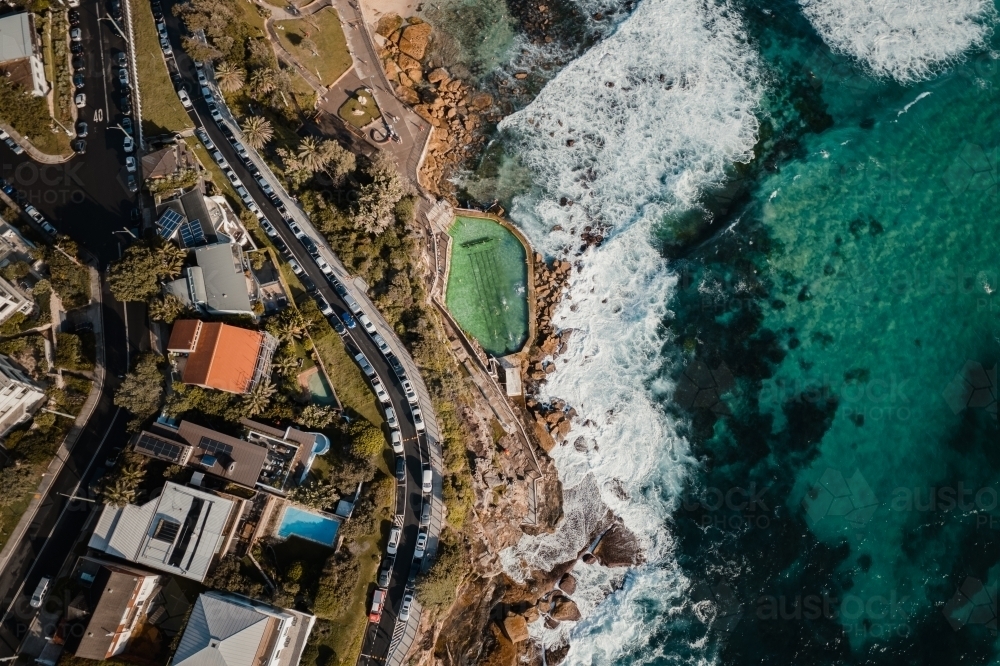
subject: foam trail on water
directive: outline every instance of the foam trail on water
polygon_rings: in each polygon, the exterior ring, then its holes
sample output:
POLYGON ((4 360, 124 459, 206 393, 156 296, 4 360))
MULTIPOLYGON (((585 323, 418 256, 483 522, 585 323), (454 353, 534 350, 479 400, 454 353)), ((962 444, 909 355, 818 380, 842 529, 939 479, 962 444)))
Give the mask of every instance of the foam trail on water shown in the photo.
POLYGON ((799 0, 803 12, 831 48, 858 59, 876 76, 890 76, 902 83, 912 83, 929 78, 945 67, 959 60, 970 49, 982 47, 986 42, 997 16, 992 0, 799 0))
POLYGON ((674 607, 682 603, 684 580, 671 557, 672 539, 665 525, 691 463, 687 445, 657 402, 669 388, 656 379, 662 370, 662 349, 667 340, 662 325, 676 281, 654 244, 653 233, 666 215, 690 208, 705 185, 721 181, 733 161, 749 161, 758 126, 754 115, 760 95, 755 54, 742 38, 741 24, 728 5, 697 0, 644 0, 613 34, 561 71, 528 107, 502 121, 501 129, 533 176, 538 192, 516 199, 511 214, 538 249, 552 255, 568 255, 586 224, 601 224, 611 230, 601 248, 587 250, 571 273, 568 296, 554 317, 557 328, 575 330, 539 396, 565 399, 578 415, 566 442, 551 452, 564 486, 564 519, 556 533, 524 538, 501 556, 507 573, 521 580, 529 568, 546 569, 576 557, 605 506, 611 508, 640 540, 647 563, 628 573, 625 586, 604 603, 583 603, 584 618, 570 637, 569 663, 619 663, 659 626, 670 621, 674 607), (643 618, 630 632, 619 625, 624 618, 643 618), (660 612, 648 610, 652 598, 660 612))

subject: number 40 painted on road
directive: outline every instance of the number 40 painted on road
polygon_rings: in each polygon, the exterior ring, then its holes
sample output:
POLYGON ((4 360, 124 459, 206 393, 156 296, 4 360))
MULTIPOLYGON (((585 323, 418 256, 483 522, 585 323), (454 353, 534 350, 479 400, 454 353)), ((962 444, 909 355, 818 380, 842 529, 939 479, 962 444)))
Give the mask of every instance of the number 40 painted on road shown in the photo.
POLYGON ((94 122, 102 122, 104 118, 104 108, 99 108, 94 111, 94 122))

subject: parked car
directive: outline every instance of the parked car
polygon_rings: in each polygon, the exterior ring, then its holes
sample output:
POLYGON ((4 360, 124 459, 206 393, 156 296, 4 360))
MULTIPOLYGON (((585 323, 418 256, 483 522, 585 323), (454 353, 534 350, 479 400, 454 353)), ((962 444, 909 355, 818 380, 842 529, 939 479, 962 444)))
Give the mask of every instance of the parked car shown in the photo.
POLYGON ((9 136, 4 141, 13 152, 17 155, 21 155, 24 151, 22 147, 9 136))
POLYGON ((247 204, 251 203, 253 201, 246 188, 241 186, 236 186, 236 192, 243 202, 247 204))
POLYGON ((405 459, 401 457, 396 457, 396 478, 399 483, 403 483, 405 480, 405 459))
POLYGON ((75 105, 79 108, 84 108, 86 105, 86 95, 83 93, 78 93, 74 99, 75 105))
POLYGON ((122 113, 127 115, 132 113, 131 100, 128 95, 123 95, 120 99, 119 103, 119 107, 122 113))
POLYGON ((109 453, 105 461, 105 466, 110 468, 115 466, 123 450, 119 447, 113 447, 109 453))
POLYGON ((384 386, 379 378, 376 376, 372 378, 372 385, 375 393, 380 402, 387 404, 391 403, 390 397, 386 391, 384 386))
POLYGON ((68 18, 71 26, 76 26, 80 25, 81 20, 81 16, 79 10, 73 9, 68 12, 68 18))
POLYGON ((390 429, 398 429, 399 425, 398 420, 396 416, 395 411, 392 407, 385 407, 385 414, 386 422, 390 429))
POLYGON ((422 491, 425 493, 430 493, 432 490, 433 474, 432 470, 428 467, 424 467, 422 473, 422 491))
POLYGON ((214 97, 210 89, 207 85, 201 85, 201 93, 203 98, 209 101, 213 101, 214 97))
POLYGON ((70 37, 73 42, 80 42, 82 39, 82 33, 80 27, 73 27, 70 31, 70 37))
POLYGON ((377 623, 381 621, 381 616, 387 592, 385 589, 376 589, 373 596, 369 614, 369 621, 373 623, 377 623))
POLYGON ((304 234, 300 239, 302 244, 310 255, 317 258, 319 257, 319 249, 314 240, 310 237, 304 234))
POLYGON ((301 266, 294 259, 290 259, 288 263, 291 268, 296 275, 300 275, 304 272, 301 266))
POLYGON ((329 316, 334 314, 334 312, 328 301, 326 299, 322 294, 316 294, 315 299, 319 308, 319 309, 324 316, 329 316))
POLYGON ((212 151, 216 151, 216 146, 207 133, 207 131, 202 127, 196 128, 196 134, 205 146, 207 150, 212 151))
POLYGON ((221 169, 224 171, 232 169, 220 151, 216 150, 212 154, 213 158, 221 169))
POLYGON ((363 309, 355 298, 349 293, 342 294, 342 296, 351 311, 357 315, 363 314, 363 309))
POLYGON ((127 65, 127 57, 125 51, 118 51, 115 56, 115 64, 120 68, 125 68, 127 65))
POLYGON ((78 138, 71 142, 71 147, 76 154, 82 155, 86 153, 86 140, 78 138))
POLYGON ((418 398, 414 386, 410 380, 404 380, 402 383, 402 387, 407 400, 409 404, 414 405, 418 404, 418 398))
POLYGON ((266 195, 270 196, 274 191, 272 187, 261 177, 257 177, 257 182, 261 189, 266 195))
POLYGON ((128 173, 135 173, 137 169, 137 165, 136 160, 134 156, 127 156, 125 161, 126 169, 128 173))
POLYGON ((397 430, 392 430, 390 433, 390 441, 393 451, 398 455, 402 455, 404 451, 401 433, 397 430))
POLYGON ((208 104, 209 108, 210 114, 212 118, 216 123, 221 124, 224 122, 223 117, 217 106, 214 104, 208 104))
POLYGON ((341 317, 346 326, 350 329, 354 329, 356 326, 356 322, 352 315, 348 312, 344 312, 341 317))
POLYGON ((388 355, 386 358, 390 366, 399 379, 402 380, 406 378, 405 371, 397 357, 394 355, 388 355))
POLYGON ((261 226, 264 230, 267 235, 271 237, 277 237, 278 233, 273 225, 267 218, 261 220, 261 226))
POLYGON ((135 142, 132 136, 126 134, 123 143, 123 147, 126 154, 131 154, 134 150, 135 146, 135 142))
POLYGON ((339 335, 343 336, 347 334, 347 330, 339 317, 335 314, 328 318, 331 325, 338 334, 339 335))
POLYGON ((360 322, 368 334, 373 334, 377 331, 373 323, 366 314, 361 314, 358 318, 360 322))
POLYGON ((127 178, 127 183, 129 192, 134 193, 138 192, 138 186, 137 181, 134 175, 129 174, 127 178))
POLYGON ((378 585, 381 587, 388 587, 391 578, 392 568, 394 563, 394 559, 392 556, 385 558, 378 574, 378 585))
POLYGON ((79 72, 85 70, 86 66, 86 62, 84 58, 80 56, 74 56, 72 59, 72 66, 75 72, 79 72))
POLYGON ((383 355, 386 355, 392 353, 387 343, 383 337, 380 334, 376 333, 372 335, 372 339, 383 355))
POLYGON ((77 123, 76 130, 76 135, 80 138, 84 138, 88 136, 88 123, 81 121, 77 123))
POLYGON ((243 188, 243 183, 232 169, 230 169, 225 172, 227 177, 235 188, 243 188))
POLYGON ((121 126, 128 135, 133 135, 133 123, 131 118, 127 116, 124 116, 121 122, 121 126))
POLYGON ((199 68, 197 71, 197 78, 199 82, 203 86, 208 84, 208 80, 203 70, 199 68))
POLYGON ((302 239, 305 235, 299 226, 293 221, 289 221, 288 224, 289 228, 297 238, 302 239))
POLYGON ((348 292, 346 288, 342 283, 335 279, 332 279, 330 282, 336 292, 341 296, 345 296, 348 292))
POLYGON ((52 580, 48 577, 43 577, 39 582, 31 598, 30 603, 31 607, 36 608, 41 608, 46 593, 52 580))
POLYGON ((75 89, 79 90, 85 87, 85 78, 82 72, 78 72, 74 74, 72 79, 73 83, 75 89))
POLYGON ((188 109, 192 109, 192 103, 188 94, 186 90, 180 88, 177 92, 179 98, 184 108, 188 109))
POLYGON ((398 616, 399 620, 407 621, 409 616, 410 611, 414 597, 412 592, 407 592, 402 599, 398 616))
POLYGON ((430 501, 424 501, 422 506, 419 524, 423 527, 429 526, 431 517, 432 505, 430 501))
POLYGON ((49 222, 43 218, 39 223, 46 232, 54 236, 58 233, 56 228, 49 222))
POLYGON ((71 45, 70 50, 73 55, 78 55, 83 53, 83 49, 82 42, 75 41, 71 41, 71 45))
POLYGON ((123 89, 128 88, 130 82, 128 69, 123 67, 118 70, 118 80, 123 89))
POLYGON ((0 191, 2 191, 8 195, 13 195, 15 191, 14 186, 4 179, 0 179, 0 191))
POLYGON ((393 527, 390 531, 387 547, 387 553, 390 555, 396 555, 401 535, 401 529, 398 527, 393 527))
POLYGON ((172 55, 172 48, 170 44, 168 39, 164 38, 161 38, 160 41, 161 50, 168 56, 172 55))
MULTIPOLYGON (((355 357, 356 361, 367 376, 371 377, 375 375, 375 371, 364 354, 359 352, 355 357)), ((390 422, 390 427, 394 427, 393 426, 390 422)))
POLYGON ((420 532, 417 537, 414 554, 414 558, 419 559, 423 557, 426 549, 427 541, 428 536, 426 532, 420 532))
POLYGON ((333 275, 333 271, 329 264, 321 257, 316 257, 316 264, 324 274, 328 276, 333 275))
POLYGON ((424 432, 425 428, 425 424, 422 418, 422 413, 419 407, 414 406, 411 410, 416 430, 419 432, 424 432))

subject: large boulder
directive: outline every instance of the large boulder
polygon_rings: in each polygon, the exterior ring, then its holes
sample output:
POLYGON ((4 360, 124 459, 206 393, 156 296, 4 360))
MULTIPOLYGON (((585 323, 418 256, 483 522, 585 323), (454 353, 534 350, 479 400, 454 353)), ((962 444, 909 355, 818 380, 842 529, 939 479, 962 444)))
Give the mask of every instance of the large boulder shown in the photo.
POLYGON ((578 608, 574 601, 566 597, 559 596, 555 601, 553 609, 550 614, 552 618, 558 621, 579 621, 582 617, 578 608))
POLYGON ((447 70, 439 67, 431 71, 427 76, 427 80, 431 83, 435 84, 443 80, 448 80, 450 76, 447 70))
POLYGON ((412 88, 406 87, 398 84, 395 89, 397 97, 407 104, 414 105, 420 102, 419 94, 412 88))
POLYGON ((431 27, 427 22, 414 25, 410 25, 403 29, 398 43, 400 51, 408 55, 417 60, 423 60, 429 43, 431 32, 431 27))
POLYGON ((504 620, 504 629, 512 642, 517 643, 527 640, 529 636, 527 622, 523 616, 519 615, 511 615, 504 620))
POLYGON ((565 573, 558 583, 559 588, 567 595, 572 595, 575 591, 577 586, 577 582, 574 576, 569 573, 565 573))
POLYGON ((403 25, 403 20, 398 14, 386 14, 381 17, 378 22, 376 28, 376 33, 385 38, 388 38, 403 25))
POLYGON ((409 72, 411 70, 420 70, 421 68, 419 61, 402 52, 397 59, 398 66, 403 70, 409 72))

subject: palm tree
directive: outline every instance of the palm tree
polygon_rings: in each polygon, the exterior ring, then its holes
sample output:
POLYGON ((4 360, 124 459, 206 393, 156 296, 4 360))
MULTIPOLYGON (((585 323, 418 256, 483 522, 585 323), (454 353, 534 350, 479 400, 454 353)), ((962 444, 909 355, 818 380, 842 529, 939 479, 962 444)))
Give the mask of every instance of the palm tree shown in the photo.
POLYGON ((286 355, 282 355, 274 358, 271 365, 272 373, 276 373, 282 376, 289 377, 293 376, 298 369, 298 361, 294 356, 286 355))
POLYGON ((257 95, 265 95, 275 90, 277 86, 277 77, 273 69, 264 67, 256 70, 251 74, 250 83, 253 92, 257 95))
POLYGON ((165 242, 157 251, 157 255, 160 265, 160 272, 161 276, 173 278, 177 277, 180 273, 187 258, 187 251, 183 249, 171 242, 165 242))
POLYGON ((288 308, 280 314, 280 332, 283 339, 290 341, 293 339, 301 339, 305 334, 308 327, 308 323, 300 310, 288 308))
POLYGON ((261 382, 249 393, 243 397, 243 412, 248 417, 256 416, 266 410, 272 397, 275 393, 276 389, 270 380, 266 379, 261 382))
POLYGON ((250 116, 244 123, 242 127, 244 133, 248 144, 258 150, 262 149, 273 137, 273 129, 270 121, 261 116, 250 116))
POLYGON ((245 80, 245 74, 244 70, 231 64, 224 60, 216 69, 216 78, 221 89, 226 92, 233 92, 243 87, 245 80))
POLYGON ((300 143, 298 149, 298 157, 304 167, 311 171, 315 172, 321 170, 324 166, 324 156, 321 143, 311 136, 306 136, 300 143))

